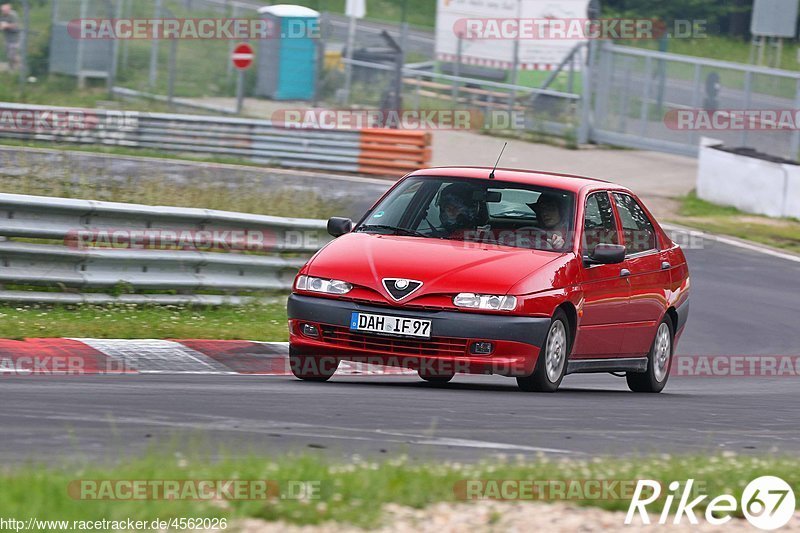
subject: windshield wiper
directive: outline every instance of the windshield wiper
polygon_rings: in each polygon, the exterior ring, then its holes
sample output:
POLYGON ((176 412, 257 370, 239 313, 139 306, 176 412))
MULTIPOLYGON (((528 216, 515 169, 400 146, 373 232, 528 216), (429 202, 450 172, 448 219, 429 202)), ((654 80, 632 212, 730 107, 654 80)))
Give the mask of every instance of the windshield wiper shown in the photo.
POLYGON ((417 231, 405 228, 402 228, 389 225, 373 224, 363 225, 355 231, 376 230, 386 230, 395 232, 395 234, 399 234, 407 236, 427 237, 429 236, 417 231))

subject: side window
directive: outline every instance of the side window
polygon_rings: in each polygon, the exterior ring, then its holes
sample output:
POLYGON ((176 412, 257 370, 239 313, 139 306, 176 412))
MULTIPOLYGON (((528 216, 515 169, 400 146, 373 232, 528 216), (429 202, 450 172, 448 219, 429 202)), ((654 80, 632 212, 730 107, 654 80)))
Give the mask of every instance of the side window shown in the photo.
POLYGON ((627 254, 633 254, 656 249, 656 234, 652 223, 633 197, 626 194, 618 193, 613 193, 614 198, 619 214, 623 232, 627 254))
POLYGON ((607 192, 593 193, 587 198, 584 217, 583 245, 587 254, 591 254, 598 244, 619 244, 619 237, 613 212, 607 192))

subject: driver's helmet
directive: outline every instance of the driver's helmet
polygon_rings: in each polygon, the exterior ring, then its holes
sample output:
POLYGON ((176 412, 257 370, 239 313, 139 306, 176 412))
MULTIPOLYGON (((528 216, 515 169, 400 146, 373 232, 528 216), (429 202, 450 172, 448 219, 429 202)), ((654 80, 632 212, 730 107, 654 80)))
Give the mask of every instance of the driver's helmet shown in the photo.
POLYGON ((439 217, 443 228, 448 231, 476 228, 479 224, 481 215, 481 201, 475 198, 476 188, 467 183, 454 183, 447 186, 441 191, 439 199, 439 217))

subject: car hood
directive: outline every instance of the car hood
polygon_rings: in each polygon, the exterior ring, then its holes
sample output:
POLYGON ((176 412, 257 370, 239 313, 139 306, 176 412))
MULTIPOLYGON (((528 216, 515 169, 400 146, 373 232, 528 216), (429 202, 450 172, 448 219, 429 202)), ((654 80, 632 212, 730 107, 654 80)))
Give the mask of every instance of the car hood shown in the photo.
POLYGON ((506 294, 518 281, 563 255, 552 252, 438 239, 359 233, 350 233, 331 242, 314 257, 307 269, 307 274, 324 278, 339 279, 373 289, 386 296, 382 283, 383 278, 404 278, 423 282, 423 286, 410 297, 408 301, 430 294, 469 292, 492 294, 506 294))

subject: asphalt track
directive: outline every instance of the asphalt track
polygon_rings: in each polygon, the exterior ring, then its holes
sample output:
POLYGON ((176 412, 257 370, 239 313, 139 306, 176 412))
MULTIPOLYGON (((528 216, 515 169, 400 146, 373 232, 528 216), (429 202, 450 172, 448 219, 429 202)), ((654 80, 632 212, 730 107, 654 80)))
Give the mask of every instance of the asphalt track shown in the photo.
MULTIPOLYGON (((64 458, 113 459, 153 447, 214 451, 223 446, 232 452, 312 452, 344 457, 354 454, 380 457, 402 452, 416 458, 474 460, 500 454, 571 456, 728 451, 740 453, 800 452, 797 414, 800 410, 800 377, 757 378, 753 377, 673 378, 661 395, 630 394, 623 379, 605 375, 568 376, 557 394, 528 394, 517 391, 514 380, 499 377, 459 376, 449 385, 434 387, 409 376, 337 377, 325 384, 304 383, 285 376, 152 375, 0 377, 0 461, 13 462, 28 459, 49 462, 64 458)), ((701 249, 687 249, 693 282, 692 309, 678 353, 700 355, 800 355, 800 263, 708 240, 701 249)))

